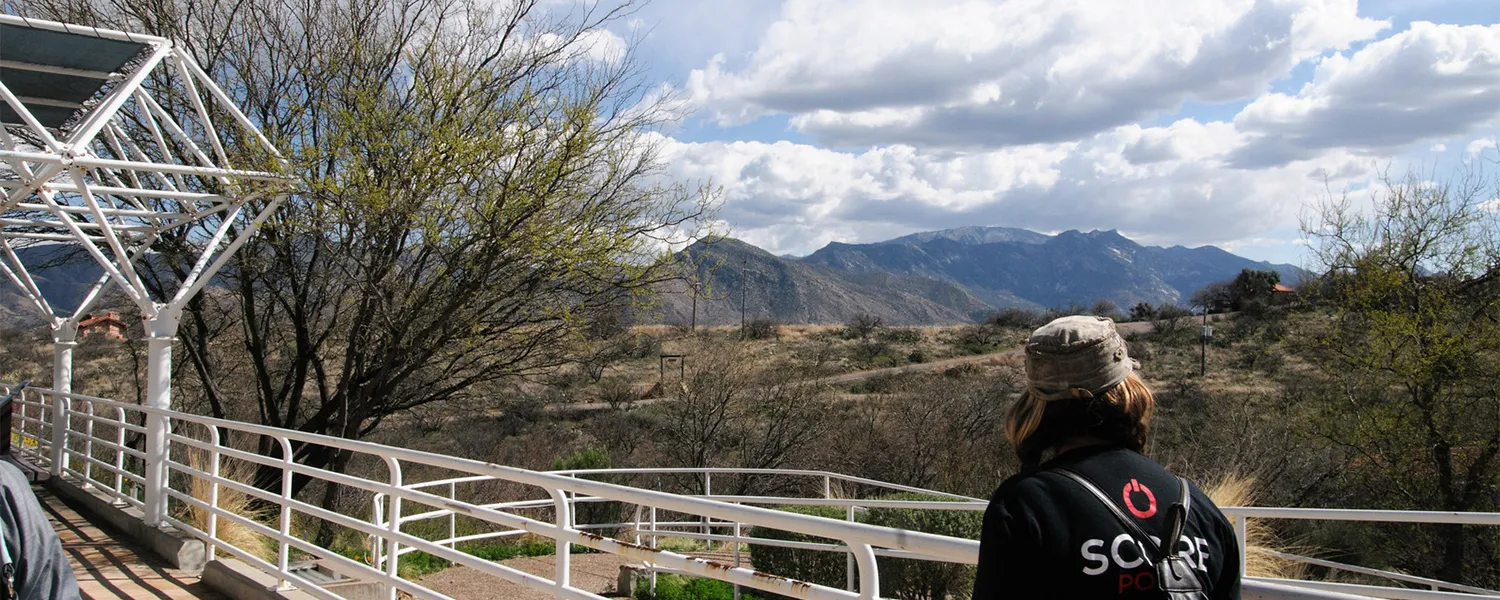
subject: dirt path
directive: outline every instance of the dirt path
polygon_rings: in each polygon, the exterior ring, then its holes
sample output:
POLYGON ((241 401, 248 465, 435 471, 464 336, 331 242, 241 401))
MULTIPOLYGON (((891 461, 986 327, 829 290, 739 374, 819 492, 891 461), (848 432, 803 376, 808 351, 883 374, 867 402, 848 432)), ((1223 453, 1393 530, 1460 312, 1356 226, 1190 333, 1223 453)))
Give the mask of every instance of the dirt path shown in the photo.
MULTIPOLYGON (((526 587, 468 567, 455 567, 421 578, 420 584, 444 595, 460 600, 506 599, 511 600, 551 600, 554 596, 549 592, 526 587)), ((613 597, 621 565, 631 562, 621 556, 604 553, 574 554, 571 558, 570 582, 575 587, 592 593, 613 597)), ((508 559, 499 564, 551 580, 556 574, 553 556, 508 559)))
MULTIPOLYGON (((930 372, 941 372, 951 368, 967 364, 978 364, 1022 355, 1022 348, 1018 347, 997 352, 956 357, 923 363, 915 363, 885 368, 857 371, 814 379, 813 382, 839 386, 844 386, 869 379, 907 373, 930 372)), ((549 410, 564 412, 589 412, 611 408, 608 403, 587 403, 556 405, 548 406, 549 410)), ((1150 331, 1152 322, 1117 323, 1116 328, 1122 334, 1140 333, 1150 331)), ((653 398, 635 401, 632 406, 643 406, 657 403, 667 400, 662 398, 653 398)), ((648 387, 640 387, 643 393, 648 387)))

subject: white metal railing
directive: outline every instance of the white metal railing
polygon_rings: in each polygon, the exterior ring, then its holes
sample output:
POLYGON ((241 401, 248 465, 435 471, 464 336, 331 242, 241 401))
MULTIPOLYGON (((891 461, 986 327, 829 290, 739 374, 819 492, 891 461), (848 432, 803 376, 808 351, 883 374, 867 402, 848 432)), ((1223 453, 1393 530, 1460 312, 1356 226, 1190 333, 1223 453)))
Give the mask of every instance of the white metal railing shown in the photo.
MULTIPOLYGON (((380 584, 390 599, 400 591, 422 599, 446 597, 401 575, 395 557, 418 551, 562 598, 601 598, 570 585, 571 544, 620 555, 656 571, 682 573, 798 598, 878 598, 877 555, 967 564, 977 563, 978 542, 852 522, 857 511, 883 507, 982 511, 987 504, 981 500, 821 471, 776 471, 733 469, 635 469, 538 472, 437 454, 192 415, 81 395, 28 388, 15 401, 13 451, 42 466, 61 460, 61 471, 123 504, 145 509, 146 417, 168 420, 164 468, 169 487, 155 496, 172 506, 158 507, 169 524, 204 541, 211 559, 221 550, 319 598, 339 597, 294 567, 293 553, 343 577, 380 584), (748 543, 845 553, 850 566, 846 590, 806 583, 749 570, 740 565, 740 548, 748 543), (554 542, 556 571, 550 580, 459 551, 458 543, 524 534, 541 536, 554 542), (821 493, 812 497, 713 495, 714 475, 795 477, 821 481, 821 493), (293 475, 370 495, 369 515, 340 514, 295 498, 291 492, 293 475), (335 447, 384 466, 381 476, 361 476, 309 467, 290 459, 299 445, 335 447), (312 519, 332 524, 368 539, 369 559, 350 558, 301 538, 292 525, 312 519), (701 476, 704 494, 687 495, 589 480, 597 476, 701 476), (733 549, 735 565, 724 565, 657 547, 667 537, 726 544, 733 549), (279 491, 265 491, 226 475, 224 458, 275 470, 282 476, 279 491), (634 507, 632 518, 615 523, 577 524, 576 510, 603 501, 634 507), (220 494, 227 489, 274 507, 275 520, 256 520, 221 507, 220 494), (270 560, 219 535, 219 526, 229 521, 270 541, 277 551, 270 560), (846 497, 833 486, 922 493, 946 498, 929 502, 846 497), (846 520, 827 519, 764 508, 789 505, 842 507, 846 520), (755 527, 785 530, 838 541, 834 543, 793 542, 752 536, 755 527), (269 442, 276 451, 265 455, 236 446, 236 437, 269 442), (447 519, 447 530, 421 536, 413 534, 414 524, 447 519), (496 484, 535 492, 507 494, 520 499, 494 502, 496 484), (458 475, 408 483, 403 474, 454 473, 458 475), (201 529, 184 516, 187 508, 206 512, 206 524, 201 529), (472 534, 458 531, 459 518, 487 528, 472 534), (629 542, 590 532, 625 529, 629 542), (191 493, 192 482, 207 483, 207 498, 191 493), (66 430, 54 438, 53 423, 65 423, 66 430), (53 419, 58 406, 66 418, 53 419)), ((1354 595, 1425 600, 1472 598, 1493 591, 1288 554, 1289 559, 1435 588, 1430 590, 1251 578, 1245 579, 1245 598, 1350 598, 1354 595)), ((1247 519, 1308 519, 1500 525, 1500 514, 1225 507, 1242 536, 1247 519)))
POLYGON ((147 417, 170 419, 165 481, 176 482, 158 496, 167 502, 208 512, 207 527, 202 530, 183 518, 181 511, 162 510, 167 523, 205 541, 211 559, 222 550, 318 597, 338 597, 291 568, 291 552, 304 554, 344 577, 381 583, 391 599, 400 591, 424 598, 444 598, 440 593, 398 575, 398 560, 362 562, 312 544, 292 532, 293 519, 315 518, 369 536, 384 557, 400 556, 402 547, 414 547, 433 556, 564 598, 603 598, 570 586, 571 544, 615 554, 655 567, 798 598, 878 598, 877 548, 909 551, 954 562, 974 562, 978 552, 975 541, 840 521, 593 481, 581 477, 537 472, 431 453, 186 414, 69 393, 28 388, 20 397, 20 435, 36 439, 36 446, 18 451, 43 464, 62 459, 65 471, 124 503, 135 499, 113 483, 116 477, 140 481, 139 472, 83 454, 100 450, 142 460, 146 455, 118 441, 86 435, 86 423, 104 424, 117 432, 144 432, 136 423, 147 417), (794 531, 840 541, 855 552, 860 593, 807 583, 587 533, 571 525, 576 497, 590 497, 705 519, 794 531), (453 512, 500 529, 525 532, 549 538, 556 543, 556 575, 551 579, 538 577, 402 531, 403 519, 382 519, 374 510, 368 519, 339 514, 292 497, 293 474, 382 496, 385 515, 405 515, 404 503, 453 512), (552 522, 431 493, 404 483, 403 472, 422 469, 455 472, 538 489, 552 504, 552 522), (291 460, 295 446, 305 444, 341 449, 383 462, 388 472, 382 480, 312 468, 291 460), (281 471, 281 493, 265 491, 225 476, 221 471, 224 457, 281 471), (219 507, 218 494, 226 488, 278 507, 275 526, 250 519, 219 507), (260 559, 251 548, 236 547, 216 534, 217 525, 227 520, 274 541, 277 549, 275 562, 260 559), (275 441, 280 456, 267 456, 233 447, 225 434, 241 434, 275 441), (51 448, 49 411, 60 405, 68 417, 61 447, 51 448), (209 482, 209 498, 199 499, 182 489, 192 479, 209 482), (195 449, 207 454, 206 467, 195 466, 178 450, 195 449))

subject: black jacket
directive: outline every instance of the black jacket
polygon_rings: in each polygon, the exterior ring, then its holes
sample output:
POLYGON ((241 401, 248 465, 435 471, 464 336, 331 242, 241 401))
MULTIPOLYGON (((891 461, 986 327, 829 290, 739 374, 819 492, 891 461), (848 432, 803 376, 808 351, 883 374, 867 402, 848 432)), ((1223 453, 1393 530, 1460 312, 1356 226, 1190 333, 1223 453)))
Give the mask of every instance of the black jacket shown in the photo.
MULTIPOLYGON (((1043 464, 1039 470, 1009 477, 994 493, 984 518, 973 600, 1049 598, 1087 599, 1100 598, 1141 599, 1163 597, 1156 589, 1154 572, 1124 528, 1088 490, 1050 469, 1064 466, 1093 482, 1149 535, 1167 535, 1167 508, 1180 500, 1180 483, 1160 465, 1139 453, 1118 447, 1098 446, 1071 451, 1043 464)), ((1199 571, 1207 593, 1212 600, 1237 600, 1240 596, 1240 555, 1233 528, 1208 497, 1191 484, 1192 504, 1179 547, 1199 571)))

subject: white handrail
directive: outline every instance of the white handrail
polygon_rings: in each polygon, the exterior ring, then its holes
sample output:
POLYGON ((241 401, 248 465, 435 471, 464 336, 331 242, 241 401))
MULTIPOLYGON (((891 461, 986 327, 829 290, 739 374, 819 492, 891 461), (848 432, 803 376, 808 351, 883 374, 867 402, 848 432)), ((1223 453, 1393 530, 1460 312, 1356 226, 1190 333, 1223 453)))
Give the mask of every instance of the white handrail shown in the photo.
MULTIPOLYGON (((600 598, 568 585, 569 544, 575 544, 645 562, 656 571, 688 573, 799 598, 874 598, 878 592, 877 555, 968 564, 977 562, 978 542, 780 511, 749 504, 837 506, 850 511, 883 508, 983 511, 983 500, 815 470, 707 469, 636 469, 539 472, 426 452, 181 413, 72 393, 28 388, 17 400, 19 434, 36 445, 17 449, 41 462, 63 460, 64 472, 124 502, 141 503, 124 489, 123 481, 143 481, 137 465, 127 467, 126 458, 138 459, 143 453, 126 446, 125 433, 144 434, 129 418, 168 417, 175 425, 164 441, 212 453, 207 472, 167 456, 166 467, 175 476, 209 481, 216 490, 208 502, 172 488, 157 496, 209 512, 208 532, 170 515, 166 521, 222 550, 321 597, 335 597, 289 569, 288 552, 293 549, 318 557, 327 567, 343 575, 382 583, 393 599, 397 589, 419 597, 440 598, 440 594, 399 576, 394 558, 417 550, 564 598, 600 598), (663 536, 732 544, 737 557, 741 544, 769 545, 841 552, 850 555, 863 589, 861 593, 808 584, 656 549, 654 541, 663 536), (456 550, 461 541, 518 535, 526 531, 556 540, 558 569, 555 579, 542 578, 456 550), (716 473, 824 477, 824 498, 708 494, 708 478, 716 473), (288 522, 295 511, 372 537, 375 560, 365 565, 291 536, 288 522), (367 491, 377 498, 369 521, 335 513, 291 497, 287 483, 294 474, 367 491), (319 469, 287 460, 295 444, 314 444, 380 457, 390 470, 389 480, 371 479, 319 469), (683 495, 589 480, 590 476, 621 474, 691 474, 704 476, 704 495, 683 495), (497 481, 540 487, 547 497, 503 502, 469 502, 455 496, 457 484, 497 481), (225 519, 253 529, 278 543, 277 561, 265 562, 215 536, 215 524, 225 519), (281 493, 262 490, 224 476, 219 470, 219 456, 282 470, 281 493), (279 506, 278 526, 257 523, 216 505, 217 488, 232 490, 279 506), (403 526, 417 521, 461 515, 491 524, 498 531, 459 535, 450 521, 446 540, 422 539, 403 530, 403 526), (650 509, 649 530, 639 511, 634 522, 577 524, 570 516, 581 505, 614 501, 650 509), (931 502, 830 497, 831 481, 952 498, 931 502), (282 449, 279 458, 229 447, 217 436, 220 430, 267 437, 282 449), (773 540, 745 535, 742 525, 780 529, 840 542, 835 544, 773 540), (401 481, 404 463, 468 473, 460 477, 411 483, 401 481), (67 444, 61 448, 49 447, 52 407, 64 405, 67 444), (630 528, 643 546, 590 534, 588 530, 630 528), (517 514, 525 510, 552 511, 554 523, 517 514), (207 442, 182 433, 184 425, 205 428, 207 442), (401 502, 413 502, 434 509, 405 515, 401 502), (658 511, 693 516, 703 520, 657 519, 658 511), (92 455, 97 450, 114 457, 113 462, 92 455), (428 492, 446 486, 445 495, 428 492), (95 428, 114 431, 96 436, 95 428)), ((1479 513, 1226 507, 1231 519, 1312 519, 1497 525, 1500 513, 1479 513)), ((1394 589, 1246 578, 1245 598, 1350 598, 1349 594, 1394 589)), ((1429 599, 1476 596, 1401 588, 1394 597, 1429 599)), ((1453 590, 1463 586, 1434 582, 1453 590)))

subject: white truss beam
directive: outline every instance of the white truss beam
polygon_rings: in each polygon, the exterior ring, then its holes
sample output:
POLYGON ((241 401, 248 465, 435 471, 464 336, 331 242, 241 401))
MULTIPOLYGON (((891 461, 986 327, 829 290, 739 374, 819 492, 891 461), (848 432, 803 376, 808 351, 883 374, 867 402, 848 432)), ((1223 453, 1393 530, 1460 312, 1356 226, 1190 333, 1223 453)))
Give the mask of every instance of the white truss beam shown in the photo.
MULTIPOLYGON (((55 341, 54 388, 70 387, 71 353, 79 321, 112 283, 141 310, 148 339, 147 406, 170 409, 171 351, 181 312, 279 206, 295 182, 285 173, 288 163, 258 128, 181 47, 164 38, 0 15, 0 24, 88 36, 138 44, 142 51, 116 73, 43 64, 45 53, 32 62, 0 61, 0 67, 35 73, 86 78, 101 82, 98 94, 81 105, 16 93, 0 79, 0 101, 14 113, 18 122, 0 124, 0 160, 10 171, 0 183, 0 272, 49 320, 55 341), (71 243, 82 249, 103 271, 76 312, 60 316, 42 294, 18 250, 20 244, 71 243), (200 249, 187 276, 161 298, 152 298, 134 263, 167 234, 200 249), (76 110, 60 129, 47 129, 36 113, 58 122, 57 108, 76 110), (273 164, 272 171, 238 168, 231 158, 243 165, 273 164), (214 122, 213 115, 228 115, 226 122, 214 122)), ((146 425, 146 521, 160 524, 167 420, 153 412, 146 425)))

